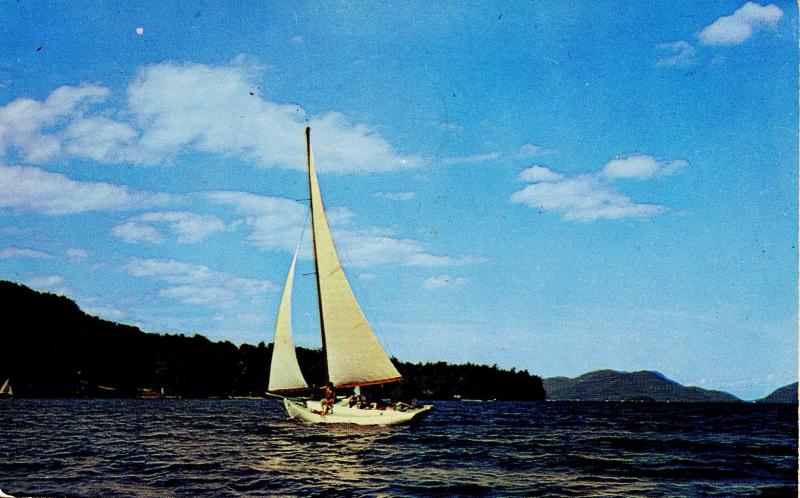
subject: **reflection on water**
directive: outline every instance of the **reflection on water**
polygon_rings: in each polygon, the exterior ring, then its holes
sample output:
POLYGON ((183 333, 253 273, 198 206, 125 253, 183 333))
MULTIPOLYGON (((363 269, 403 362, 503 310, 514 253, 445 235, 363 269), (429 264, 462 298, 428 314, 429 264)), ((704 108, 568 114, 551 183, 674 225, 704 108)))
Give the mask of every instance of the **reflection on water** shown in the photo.
POLYGON ((414 426, 375 427, 307 425, 287 420, 281 404, 273 400, 197 401, 165 400, 16 400, 0 403, 0 490, 19 496, 124 496, 149 497, 310 495, 322 493, 335 496, 506 495, 567 496, 796 496, 797 454, 796 410, 792 406, 586 403, 438 403, 430 416, 414 426))

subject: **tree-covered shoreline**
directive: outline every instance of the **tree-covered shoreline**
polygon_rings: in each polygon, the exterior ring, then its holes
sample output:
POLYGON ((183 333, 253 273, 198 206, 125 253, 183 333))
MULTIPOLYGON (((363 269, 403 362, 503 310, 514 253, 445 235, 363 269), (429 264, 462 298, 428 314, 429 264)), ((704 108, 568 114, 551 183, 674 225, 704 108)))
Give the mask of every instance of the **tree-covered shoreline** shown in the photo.
MULTIPOLYGON (((198 398, 264 395, 267 386, 272 345, 263 343, 235 345, 228 341, 214 342, 200 335, 146 333, 136 327, 117 323, 87 315, 69 298, 35 291, 16 283, 0 280, 0 381, 11 377, 16 397, 137 397, 142 395, 198 398)), ((374 395, 406 400, 417 399, 453 399, 543 400, 545 396, 541 379, 525 371, 505 370, 483 365, 452 365, 442 362, 419 364, 394 360, 404 378, 403 382, 366 388, 374 395)), ((324 364, 321 351, 298 348, 298 359, 309 384, 322 385, 324 364)))

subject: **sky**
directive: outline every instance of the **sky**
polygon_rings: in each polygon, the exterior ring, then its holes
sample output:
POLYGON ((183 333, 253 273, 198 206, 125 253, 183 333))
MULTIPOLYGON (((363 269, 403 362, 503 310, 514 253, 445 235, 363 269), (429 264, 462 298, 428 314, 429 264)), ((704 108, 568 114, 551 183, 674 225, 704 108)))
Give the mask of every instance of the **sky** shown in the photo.
POLYGON ((3 2, 0 10, 0 278, 73 298, 87 313, 159 333, 199 334, 236 343, 271 342, 280 293, 296 246, 302 247, 295 290, 294 333, 298 345, 320 347, 307 217, 304 128, 310 126, 321 187, 341 259, 359 301, 388 353, 404 361, 469 362, 521 369, 543 376, 575 376, 595 369, 656 370, 680 382, 756 399, 797 378, 798 18, 795 2, 687 1, 650 2, 316 2, 174 2, 3 2))

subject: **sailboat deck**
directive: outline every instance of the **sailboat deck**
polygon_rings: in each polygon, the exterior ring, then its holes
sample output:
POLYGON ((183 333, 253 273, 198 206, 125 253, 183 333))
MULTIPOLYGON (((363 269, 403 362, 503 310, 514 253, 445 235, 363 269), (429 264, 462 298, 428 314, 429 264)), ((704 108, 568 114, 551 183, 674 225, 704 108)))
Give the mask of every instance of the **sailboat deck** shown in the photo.
POLYGON ((413 407, 406 409, 399 409, 389 408, 385 409, 373 408, 361 408, 354 406, 350 407, 345 399, 334 404, 332 412, 322 415, 320 401, 305 401, 291 400, 287 398, 284 403, 290 417, 313 423, 345 423, 361 425, 392 425, 408 423, 432 409, 432 405, 425 405, 421 407, 413 407))

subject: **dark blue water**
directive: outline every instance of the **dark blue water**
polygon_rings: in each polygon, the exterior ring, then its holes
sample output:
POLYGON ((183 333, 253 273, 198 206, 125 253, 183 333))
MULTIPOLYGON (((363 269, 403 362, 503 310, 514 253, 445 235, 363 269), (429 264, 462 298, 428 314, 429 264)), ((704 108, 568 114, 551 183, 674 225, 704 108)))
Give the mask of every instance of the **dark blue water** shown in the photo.
POLYGON ((495 403, 439 402, 430 416, 414 426, 375 428, 307 425, 287 420, 280 404, 273 400, 17 400, 0 402, 0 490, 15 496, 233 497, 278 495, 375 496, 449 496, 456 495, 582 497, 641 496, 797 496, 797 409, 793 406, 737 404, 560 403, 495 403))

